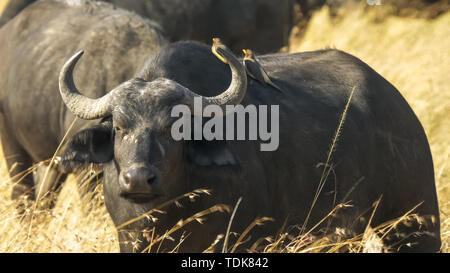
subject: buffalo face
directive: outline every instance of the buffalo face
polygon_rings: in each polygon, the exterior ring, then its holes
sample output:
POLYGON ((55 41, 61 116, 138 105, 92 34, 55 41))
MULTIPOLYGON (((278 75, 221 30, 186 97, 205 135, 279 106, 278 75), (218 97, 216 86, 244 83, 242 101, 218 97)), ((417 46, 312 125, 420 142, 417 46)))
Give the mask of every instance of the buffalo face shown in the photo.
POLYGON ((163 196, 168 192, 170 187, 180 175, 177 166, 181 166, 182 150, 182 143, 174 141, 170 136, 170 129, 172 121, 169 114, 172 107, 183 102, 183 93, 178 89, 182 87, 169 80, 159 79, 152 82, 145 82, 137 78, 125 84, 128 91, 120 93, 116 98, 119 102, 112 112, 113 149, 114 155, 111 165, 112 172, 117 174, 117 182, 115 186, 119 190, 118 195, 135 203, 146 203, 163 196))

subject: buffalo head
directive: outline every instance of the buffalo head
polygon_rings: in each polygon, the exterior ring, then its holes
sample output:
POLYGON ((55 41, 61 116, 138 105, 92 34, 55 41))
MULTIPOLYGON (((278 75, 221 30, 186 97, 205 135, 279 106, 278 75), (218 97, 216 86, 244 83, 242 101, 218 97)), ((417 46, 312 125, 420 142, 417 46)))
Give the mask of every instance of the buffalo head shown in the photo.
POLYGON ((242 65, 228 48, 220 44, 215 50, 216 54, 220 54, 229 64, 232 74, 231 83, 225 91, 214 97, 202 97, 175 81, 165 78, 158 78, 149 82, 136 77, 121 84, 101 98, 92 99, 82 95, 75 85, 72 76, 75 65, 82 55, 83 51, 78 52, 66 62, 61 70, 59 78, 60 93, 65 104, 71 112, 79 118, 85 120, 102 119, 98 125, 81 131, 72 137, 62 156, 62 166, 65 171, 82 168, 91 163, 102 164, 104 172, 104 188, 105 202, 116 225, 120 224, 130 216, 138 216, 166 198, 182 194, 188 191, 183 180, 185 146, 183 141, 175 141, 171 136, 171 126, 175 120, 171 115, 172 108, 177 105, 186 105, 194 115, 198 115, 194 109, 194 98, 201 98, 204 105, 217 105, 224 109, 226 105, 235 105, 240 103, 246 93, 247 83, 246 73, 242 65))

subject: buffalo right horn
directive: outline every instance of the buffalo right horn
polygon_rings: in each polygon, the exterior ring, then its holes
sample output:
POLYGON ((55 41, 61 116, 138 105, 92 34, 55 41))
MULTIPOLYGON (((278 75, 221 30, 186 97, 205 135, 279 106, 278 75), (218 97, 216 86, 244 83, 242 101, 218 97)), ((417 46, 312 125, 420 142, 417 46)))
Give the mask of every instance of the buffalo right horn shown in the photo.
POLYGON ((228 88, 217 96, 209 97, 199 95, 187 89, 187 95, 190 101, 190 107, 194 115, 200 115, 203 113, 196 113, 193 101, 195 97, 201 98, 205 107, 208 105, 217 105, 222 108, 224 115, 228 114, 227 109, 228 111, 227 105, 232 105, 234 106, 240 103, 243 99, 246 93, 247 87, 247 75, 242 64, 226 46, 220 42, 220 39, 215 38, 213 41, 212 52, 223 62, 227 63, 230 67, 232 76, 230 84, 228 88))
POLYGON ((111 114, 111 102, 112 92, 109 93, 98 99, 91 99, 81 94, 76 87, 73 80, 73 71, 76 64, 83 54, 85 52, 81 50, 71 57, 63 66, 59 75, 59 87, 60 93, 65 104, 73 114, 82 119, 89 120, 101 118, 111 114))

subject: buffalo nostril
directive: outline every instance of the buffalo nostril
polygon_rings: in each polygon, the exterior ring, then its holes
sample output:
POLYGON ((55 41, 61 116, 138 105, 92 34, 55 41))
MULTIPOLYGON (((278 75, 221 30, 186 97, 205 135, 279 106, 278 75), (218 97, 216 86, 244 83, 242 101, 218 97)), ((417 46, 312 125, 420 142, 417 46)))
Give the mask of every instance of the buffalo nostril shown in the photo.
POLYGON ((132 183, 133 179, 133 177, 131 173, 129 172, 127 172, 124 176, 125 179, 124 180, 125 184, 130 185, 128 184, 132 183))
POLYGON ((154 183, 156 179, 156 175, 154 174, 150 174, 148 178, 147 179, 147 183, 151 185, 152 184, 154 183))

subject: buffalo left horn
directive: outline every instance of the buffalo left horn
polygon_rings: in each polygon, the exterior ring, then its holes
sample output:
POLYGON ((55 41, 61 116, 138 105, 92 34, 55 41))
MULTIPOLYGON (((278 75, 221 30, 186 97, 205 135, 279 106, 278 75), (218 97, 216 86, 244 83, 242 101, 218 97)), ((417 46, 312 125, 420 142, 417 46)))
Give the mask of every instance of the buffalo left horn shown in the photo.
POLYGON ((89 120, 101 118, 107 116, 111 113, 111 97, 113 96, 113 92, 111 92, 98 99, 91 99, 81 94, 76 87, 73 80, 73 71, 76 64, 83 54, 83 51, 79 51, 68 60, 63 66, 59 75, 59 87, 60 93, 65 104, 73 114, 82 119, 89 120))

